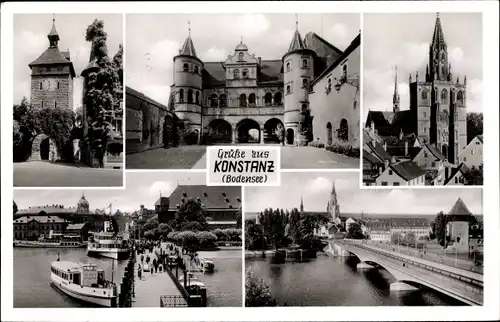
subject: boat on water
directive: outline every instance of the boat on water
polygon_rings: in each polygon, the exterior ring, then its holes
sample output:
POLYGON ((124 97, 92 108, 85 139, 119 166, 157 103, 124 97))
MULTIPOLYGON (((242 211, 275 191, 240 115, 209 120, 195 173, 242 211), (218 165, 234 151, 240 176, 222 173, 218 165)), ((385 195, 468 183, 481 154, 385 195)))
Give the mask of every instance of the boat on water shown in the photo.
MULTIPOLYGON (((188 271, 187 273, 186 286, 189 287, 193 286, 197 286, 201 288, 206 288, 205 284, 200 280, 198 279, 194 273, 188 271)), ((179 277, 179 281, 183 286, 184 284, 184 276, 180 276, 182 277, 179 277)))
POLYGON ((213 273, 215 270, 215 265, 213 261, 207 259, 201 258, 200 261, 200 269, 205 273, 213 273))
POLYGON ((117 302, 117 286, 112 282, 105 280, 104 270, 98 267, 94 264, 80 264, 68 261, 58 261, 51 262, 51 281, 54 286, 67 295, 73 298, 100 306, 105 307, 115 307, 117 302))
POLYGON ((113 232, 109 225, 105 223, 105 230, 101 232, 92 234, 94 235, 90 237, 87 246, 87 254, 90 256, 97 256, 110 258, 119 260, 128 258, 130 253, 130 248, 127 240, 124 239, 123 236, 117 234, 113 232))
POLYGON ((52 236, 49 238, 45 238, 42 236, 37 240, 32 241, 24 240, 14 240, 14 247, 39 248, 82 248, 87 246, 87 243, 81 241, 79 236, 69 236, 64 235, 60 236, 52 236))

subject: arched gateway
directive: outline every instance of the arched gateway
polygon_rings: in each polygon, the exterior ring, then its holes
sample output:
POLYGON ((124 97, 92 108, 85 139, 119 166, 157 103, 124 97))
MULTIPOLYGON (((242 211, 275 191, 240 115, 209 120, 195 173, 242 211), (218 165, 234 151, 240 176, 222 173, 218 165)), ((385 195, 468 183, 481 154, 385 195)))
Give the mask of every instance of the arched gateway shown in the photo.
POLYGON ((32 142, 31 154, 29 160, 32 161, 48 160, 49 161, 56 161, 59 157, 56 144, 54 140, 50 138, 45 134, 42 133, 36 136, 32 142))

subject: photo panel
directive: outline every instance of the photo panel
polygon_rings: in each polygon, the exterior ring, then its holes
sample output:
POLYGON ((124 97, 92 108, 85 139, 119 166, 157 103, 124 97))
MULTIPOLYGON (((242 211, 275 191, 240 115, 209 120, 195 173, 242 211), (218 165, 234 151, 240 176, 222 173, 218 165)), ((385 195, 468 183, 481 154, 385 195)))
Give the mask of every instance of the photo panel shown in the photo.
POLYGON ((14 250, 13 303, 15 308, 133 307, 242 307, 242 244, 241 187, 206 186, 205 174, 188 172, 162 173, 127 173, 127 190, 18 190, 14 192, 13 242, 14 250))
POLYGON ((124 158, 123 147, 123 14, 14 14, 13 39, 14 98, 13 129, 13 187, 122 187, 124 158))
POLYGON ((392 13, 380 14, 370 13, 364 15, 363 56, 363 186, 483 186, 483 110, 482 13, 441 13, 392 13))
POLYGON ((289 14, 126 14, 127 31, 126 148, 128 169, 206 169, 206 147, 213 145, 276 145, 281 147, 281 169, 359 169, 360 115, 360 13, 289 14))
POLYGON ((483 305, 483 209, 481 188, 468 189, 454 188, 437 190, 433 189, 360 189, 358 172, 284 172, 282 176, 282 187, 248 187, 244 189, 245 251, 245 307, 282 306, 452 306, 483 305))

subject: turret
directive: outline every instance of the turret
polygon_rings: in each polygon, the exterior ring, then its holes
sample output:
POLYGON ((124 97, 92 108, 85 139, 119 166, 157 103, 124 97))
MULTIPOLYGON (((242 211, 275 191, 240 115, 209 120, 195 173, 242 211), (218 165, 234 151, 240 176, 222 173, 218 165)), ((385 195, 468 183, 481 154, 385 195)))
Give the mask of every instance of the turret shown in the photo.
POLYGON ((316 53, 312 50, 307 48, 298 30, 298 21, 296 21, 296 30, 294 34, 287 53, 282 57, 284 78, 285 108, 284 120, 287 136, 293 134, 293 141, 287 139, 287 144, 303 145, 307 142, 307 138, 303 132, 303 125, 308 116, 309 106, 309 95, 310 83, 313 79, 314 73, 314 60, 316 53))
POLYGON ((203 62, 197 57, 194 45, 191 36, 191 29, 189 26, 189 34, 182 47, 179 51, 179 54, 173 58, 174 64, 174 84, 173 88, 174 92, 174 110, 179 119, 185 121, 201 135, 201 123, 202 119, 201 114, 201 108, 203 100, 202 91, 202 78, 203 62))
POLYGON ((433 35, 432 41, 429 47, 429 59, 430 73, 433 77, 433 80, 447 81, 448 77, 448 62, 447 45, 444 38, 444 34, 442 28, 439 13, 437 13, 433 35))

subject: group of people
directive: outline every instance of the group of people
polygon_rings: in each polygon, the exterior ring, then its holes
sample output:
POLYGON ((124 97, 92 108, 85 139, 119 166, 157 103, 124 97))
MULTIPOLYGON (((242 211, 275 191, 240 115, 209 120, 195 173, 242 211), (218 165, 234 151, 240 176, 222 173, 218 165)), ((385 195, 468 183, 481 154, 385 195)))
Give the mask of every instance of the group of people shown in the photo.
POLYGON ((151 275, 154 273, 156 273, 164 271, 165 266, 168 265, 169 255, 177 255, 179 258, 179 249, 172 244, 167 245, 167 249, 161 249, 161 242, 152 242, 148 241, 138 247, 138 253, 142 254, 140 258, 140 263, 138 266, 138 276, 141 280, 143 271, 149 271, 151 275), (155 255, 155 257, 151 262, 151 258, 149 254, 153 254, 154 247, 158 247, 160 251, 159 254, 155 255), (139 252, 140 246, 143 251, 139 252), (147 252, 145 257, 144 250, 147 252))

